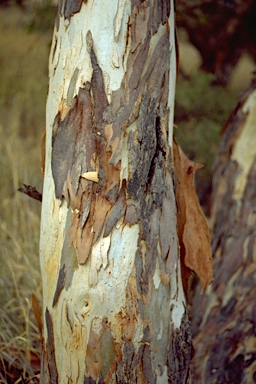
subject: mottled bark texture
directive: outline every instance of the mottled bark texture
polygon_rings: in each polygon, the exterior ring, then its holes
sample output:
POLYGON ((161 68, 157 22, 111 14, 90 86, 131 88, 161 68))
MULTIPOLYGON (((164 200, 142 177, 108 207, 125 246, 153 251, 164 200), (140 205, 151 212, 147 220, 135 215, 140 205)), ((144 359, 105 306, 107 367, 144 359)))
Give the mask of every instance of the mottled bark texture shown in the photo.
MULTIPOLYGON (((76 383, 187 383, 191 353, 191 335, 181 277, 175 184, 180 191, 186 187, 182 178, 175 176, 171 147, 172 139, 173 111, 176 65, 173 4, 169 1, 121 1, 117 2, 83 1, 60 1, 50 60, 50 81, 47 111, 46 161, 41 233, 41 262, 44 296, 44 335, 41 382, 76 383)), ((194 170, 185 169, 184 179, 188 176, 192 187, 194 170)), ((205 287, 212 278, 207 270, 207 277, 200 276, 205 287)), ((189 228, 186 212, 182 217, 184 225, 189 228)), ((195 269, 191 258, 186 258, 191 269, 195 269)), ((203 265, 204 255, 199 251, 203 265)))
POLYGON ((198 383, 216 383, 248 384, 256 382, 256 308, 255 304, 256 250, 256 191, 255 186, 256 170, 256 84, 254 80, 252 84, 242 97, 223 130, 219 153, 215 162, 214 171, 212 199, 212 215, 213 233, 212 238, 214 281, 203 297, 199 295, 198 289, 192 303, 192 312, 195 354, 192 362, 193 382, 198 383))

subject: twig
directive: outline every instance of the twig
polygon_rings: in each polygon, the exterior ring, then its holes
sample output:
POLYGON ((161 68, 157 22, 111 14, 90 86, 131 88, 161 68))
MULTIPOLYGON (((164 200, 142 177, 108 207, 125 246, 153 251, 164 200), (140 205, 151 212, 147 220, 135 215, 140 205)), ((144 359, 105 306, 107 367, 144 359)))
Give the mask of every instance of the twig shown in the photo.
POLYGON ((42 194, 39 192, 38 192, 36 188, 25 184, 23 184, 23 187, 19 188, 18 191, 23 193, 34 199, 39 201, 42 202, 42 194))

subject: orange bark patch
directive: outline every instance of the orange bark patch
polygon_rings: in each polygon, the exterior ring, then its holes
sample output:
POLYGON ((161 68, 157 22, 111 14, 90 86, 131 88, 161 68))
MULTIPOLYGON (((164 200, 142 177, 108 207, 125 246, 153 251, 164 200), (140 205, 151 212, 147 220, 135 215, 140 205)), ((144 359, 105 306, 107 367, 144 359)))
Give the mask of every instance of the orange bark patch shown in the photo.
POLYGON ((200 207, 194 187, 194 177, 195 171, 204 167, 200 164, 197 164, 189 160, 177 144, 173 141, 174 166, 176 182, 177 182, 176 191, 176 197, 178 212, 177 218, 178 222, 178 233, 183 274, 183 280, 185 291, 187 288, 187 281, 189 274, 189 270, 193 270, 198 276, 202 285, 202 291, 213 281, 212 266, 212 256, 210 242, 210 237, 207 222, 200 207))
POLYGON ((70 232, 71 244, 76 246, 77 252, 77 256, 79 264, 84 264, 88 258, 90 254, 92 246, 98 239, 103 229, 106 217, 108 213, 112 206, 111 202, 110 202, 100 195, 96 195, 92 201, 89 216, 85 224, 84 228, 81 228, 78 213, 73 212, 74 217, 70 232))

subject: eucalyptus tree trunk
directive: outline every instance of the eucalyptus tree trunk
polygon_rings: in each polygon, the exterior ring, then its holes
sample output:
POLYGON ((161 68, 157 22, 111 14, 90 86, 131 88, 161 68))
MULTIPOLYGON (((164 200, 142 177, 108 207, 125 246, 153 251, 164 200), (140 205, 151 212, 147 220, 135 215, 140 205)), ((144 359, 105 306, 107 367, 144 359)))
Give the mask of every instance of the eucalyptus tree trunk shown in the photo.
POLYGON ((198 383, 218 383, 249 384, 256 381, 256 345, 255 328, 256 310, 255 303, 256 241, 256 192, 255 188, 256 172, 256 83, 254 79, 251 85, 243 95, 230 117, 222 134, 219 152, 215 163, 213 183, 211 218, 213 227, 212 241, 213 265, 215 279, 202 298, 198 290, 193 299, 192 312, 195 353, 192 366, 193 382, 198 383))
MULTIPOLYGON (((182 281, 179 251, 182 234, 178 232, 172 148, 173 109, 176 73, 176 63, 173 1, 134 1, 130 0, 108 1, 62 1, 59 5, 49 62, 50 84, 47 104, 46 155, 41 230, 40 255, 43 286, 43 317, 44 321, 41 383, 185 383, 189 375, 189 365, 191 354, 191 336, 182 281)), ((197 271, 197 266, 183 254, 182 264, 197 271)), ((195 167, 191 164, 183 171, 190 176, 192 186, 195 167)), ((207 271, 201 281, 206 286, 211 279, 211 273, 207 271)), ((176 182, 178 190, 182 191, 183 179, 177 175, 176 182)), ((182 155, 177 146, 176 164, 180 164, 182 155)), ((179 227, 189 229, 186 221, 179 227)))

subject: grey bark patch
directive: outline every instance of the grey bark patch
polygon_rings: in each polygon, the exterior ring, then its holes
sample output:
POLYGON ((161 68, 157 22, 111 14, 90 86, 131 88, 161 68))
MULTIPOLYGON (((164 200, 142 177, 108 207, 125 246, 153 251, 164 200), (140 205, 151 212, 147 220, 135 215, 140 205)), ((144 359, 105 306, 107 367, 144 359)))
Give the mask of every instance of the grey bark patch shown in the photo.
POLYGON ((148 233, 148 221, 150 216, 155 209, 162 206, 162 202, 166 187, 165 182, 167 142, 162 132, 161 118, 157 113, 158 104, 154 98, 153 99, 147 94, 142 98, 138 120, 138 132, 129 132, 128 140, 129 162, 130 177, 127 183, 127 192, 134 200, 139 202, 140 211, 137 215, 142 216, 143 224, 145 228, 145 233, 148 233), (147 200, 145 200, 145 194, 147 194, 147 200))
POLYGON ((83 228, 89 216, 91 205, 91 199, 87 198, 89 197, 85 195, 83 195, 82 207, 81 220, 80 218, 81 227, 83 228))
POLYGON ((64 16, 65 18, 70 19, 74 14, 79 12, 81 8, 83 2, 85 3, 88 1, 86 0, 63 0, 65 1, 64 8, 64 16))
POLYGON ((107 375, 110 369, 112 364, 116 357, 116 352, 114 346, 114 341, 111 332, 108 330, 104 330, 102 334, 100 342, 101 342, 101 357, 102 365, 101 372, 104 379, 107 375))
POLYGON ((63 190, 64 184, 67 178, 68 173, 71 168, 73 160, 73 156, 75 145, 75 136, 73 130, 73 126, 68 124, 66 118, 63 123, 60 124, 60 130, 54 139, 53 143, 52 156, 52 169, 53 177, 55 185, 55 194, 57 198, 61 198, 63 194, 63 190))
POLYGON ((146 257, 141 276, 141 282, 140 280, 142 294, 147 295, 149 291, 149 287, 150 287, 152 281, 156 263, 157 247, 157 240, 153 239, 150 247, 147 252, 147 256, 146 257))
POLYGON ((145 380, 147 384, 155 384, 156 382, 156 377, 153 371, 152 364, 152 358, 150 348, 151 347, 147 344, 145 344, 143 349, 142 356, 142 365, 143 373, 145 380))
POLYGON ((138 247, 136 253, 135 265, 136 281, 137 288, 139 295, 142 295, 142 291, 141 278, 143 270, 143 266, 142 255, 140 248, 141 247, 138 247))
POLYGON ((52 170, 55 187, 55 193, 57 198, 60 198, 64 193, 63 189, 64 185, 67 180, 68 173, 70 173, 73 192, 76 195, 81 175, 81 173, 86 172, 89 168, 95 152, 95 135, 91 130, 92 121, 91 110, 90 83, 86 83, 85 87, 79 90, 78 96, 73 99, 73 105, 63 121, 61 120, 58 114, 55 119, 52 146, 52 170))
POLYGON ((51 58, 52 63, 53 63, 57 47, 58 43, 58 40, 55 35, 55 42, 54 47, 52 53, 52 60, 51 58))
POLYGON ((68 258, 66 263, 67 267, 66 266, 67 270, 65 282, 65 288, 67 291, 72 284, 72 280, 74 275, 74 271, 78 268, 76 251, 75 247, 69 245, 68 254, 68 258))
MULTIPOLYGON (((218 179, 224 178, 229 181, 226 186, 227 186, 227 192, 224 194, 222 202, 223 207, 229 206, 229 209, 223 209, 219 210, 215 222, 213 231, 215 235, 212 240, 212 251, 214 255, 218 247, 222 247, 225 243, 230 234, 227 230, 227 226, 231 223, 236 223, 237 202, 234 200, 230 202, 230 196, 233 196, 235 186, 233 182, 235 176, 239 170, 239 166, 236 161, 229 161, 229 167, 227 168, 221 163, 218 172, 218 179)), ((234 228, 231 225, 230 228, 234 228)))
POLYGON ((58 383, 58 374, 55 355, 55 349, 54 336, 52 320, 49 310, 46 307, 45 315, 45 319, 47 331, 48 338, 47 341, 46 349, 48 366, 49 371, 50 381, 51 383, 56 384, 58 383))
POLYGON ((123 360, 118 363, 116 371, 116 383, 120 384, 127 383, 138 383, 136 371, 136 367, 138 363, 141 359, 142 353, 142 348, 140 347, 138 352, 136 353, 135 347, 133 343, 129 343, 129 344, 126 343, 123 348, 123 360))
POLYGON ((63 289, 65 285, 66 275, 66 267, 64 263, 59 272, 59 274, 57 284, 53 300, 52 306, 54 307, 56 304, 63 289))
POLYGON ((189 321, 188 316, 185 312, 182 319, 180 329, 173 329, 172 332, 168 353, 168 378, 172 384, 186 384, 189 374, 189 366, 192 355, 192 338, 190 322, 189 321))
POLYGON ((91 48, 90 56, 93 69, 92 82, 92 88, 94 108, 94 128, 98 130, 102 133, 102 129, 103 115, 108 105, 108 101, 105 92, 104 79, 102 71, 97 61, 97 57, 94 50, 93 45, 91 48))
POLYGON ((59 22, 61 14, 63 4, 63 0, 59 0, 58 3, 58 8, 56 17, 55 22, 56 28, 58 32, 59 29, 59 22))
POLYGON ((136 277, 137 290, 140 295, 147 295, 150 287, 155 269, 156 264, 157 246, 157 238, 151 239, 150 235, 148 235, 149 239, 151 240, 150 245, 147 250, 145 261, 142 252, 144 253, 144 250, 141 249, 141 243, 146 240, 143 237, 143 227, 141 232, 140 238, 138 244, 136 255, 135 265, 136 277))
POLYGON ((147 310, 151 316, 153 333, 158 337, 151 337, 151 347, 154 355, 154 359, 153 363, 154 369, 159 371, 160 375, 162 375, 166 364, 166 352, 168 349, 168 340, 167 331, 169 327, 170 321, 169 313, 170 303, 170 297, 171 293, 168 285, 160 284, 157 290, 152 290, 151 299, 147 310), (161 300, 158 299, 161 298, 161 300))
POLYGON ((105 228, 104 232, 103 237, 107 237, 111 232, 113 228, 124 214, 126 209, 126 203, 124 194, 122 194, 118 199, 116 203, 114 204, 106 221, 105 228))
POLYGON ((152 25, 151 29, 153 34, 157 32, 158 29, 160 24, 162 24, 166 23, 169 17, 170 13, 171 5, 169 0, 156 0, 156 3, 154 8, 153 9, 153 14, 151 19, 152 25))
POLYGON ((142 99, 140 109, 138 121, 138 130, 135 132, 130 132, 128 138, 128 151, 130 155, 130 159, 129 169, 131 174, 127 186, 127 192, 136 200, 140 194, 140 190, 145 187, 149 177, 151 164, 156 151, 156 142, 155 115, 156 104, 155 100, 151 100, 150 95, 146 94, 142 99))
POLYGON ((70 246, 70 238, 69 233, 73 218, 72 215, 70 207, 67 214, 67 216, 65 230, 65 235, 62 249, 61 254, 61 266, 65 265, 66 266, 65 271, 65 289, 68 290, 72 283, 74 272, 78 267, 77 262, 76 251, 74 247, 75 246, 70 246))
POLYGON ((167 256, 170 248, 170 226, 169 224, 173 218, 173 207, 171 204, 170 200, 169 200, 165 198, 163 200, 163 204, 161 212, 159 238, 160 236, 160 242, 162 254, 162 259, 166 259, 167 256))
POLYGON ((115 201, 116 201, 118 197, 119 187, 119 185, 115 185, 111 190, 110 189, 106 195, 106 197, 108 200, 115 201))
POLYGON ((128 199, 127 206, 125 214, 125 219, 124 224, 128 224, 132 226, 138 222, 138 218, 136 208, 128 199))
POLYGON ((143 332, 143 336, 142 341, 144 343, 150 343, 152 339, 152 337, 149 326, 148 325, 144 328, 143 332))
POLYGON ((104 382, 102 378, 100 376, 97 380, 96 382, 92 377, 84 377, 84 384, 104 384, 104 382))

